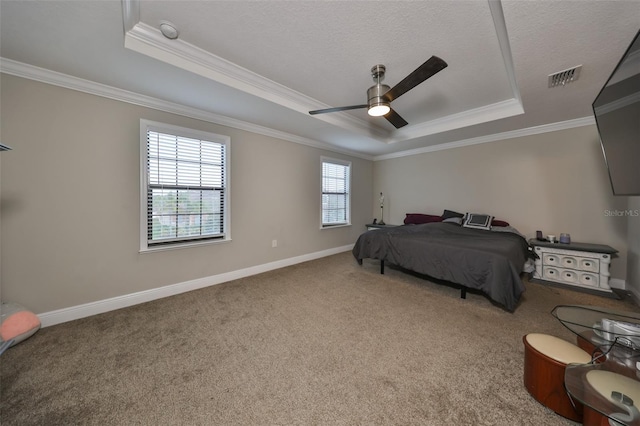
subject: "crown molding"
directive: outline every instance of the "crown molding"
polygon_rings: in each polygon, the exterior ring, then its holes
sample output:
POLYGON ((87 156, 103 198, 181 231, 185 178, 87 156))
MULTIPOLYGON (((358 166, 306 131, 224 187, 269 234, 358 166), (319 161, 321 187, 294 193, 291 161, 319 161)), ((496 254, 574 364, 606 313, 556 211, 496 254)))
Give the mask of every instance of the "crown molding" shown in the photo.
MULTIPOLYGON (((331 106, 282 85, 182 40, 170 40, 163 36, 159 30, 141 22, 133 22, 139 15, 139 0, 122 0, 124 28, 129 28, 125 33, 125 48, 172 65, 303 114, 307 115, 309 110, 330 108, 331 106)), ((371 137, 388 144, 401 142, 472 125, 479 124, 524 113, 515 74, 506 25, 500 0, 486 0, 490 10, 512 97, 504 101, 416 125, 411 125, 399 130, 388 130, 375 126, 366 121, 345 113, 325 114, 316 115, 314 118, 366 137, 371 137)))
POLYGON ((514 64, 511 51, 509 38, 501 2, 500 0, 488 0, 489 7, 491 12, 497 37, 503 58, 503 61, 511 89, 513 98, 515 100, 522 106, 521 96, 517 83, 514 64))
POLYGON ((407 130, 402 130, 399 138, 392 138, 387 143, 396 143, 425 136, 444 132, 473 125, 480 124, 516 115, 523 114, 524 110, 520 101, 515 99, 510 99, 503 101, 444 117, 413 126, 408 126, 407 130))
POLYGON ((140 0, 122 0, 123 22, 123 27, 125 35, 129 31, 139 22, 140 18, 139 8, 140 4, 140 0))
POLYGON ((595 124, 595 119, 591 116, 543 125, 494 134, 456 141, 425 147, 377 156, 372 159, 378 161, 415 155, 463 147, 480 144, 502 140, 528 136, 586 126, 595 124))
MULTIPOLYGON (((308 96, 259 75, 249 70, 182 40, 170 40, 163 36, 160 31, 144 23, 139 22, 125 34, 125 40, 124 47, 131 50, 169 64, 257 97, 261 98, 305 115, 311 110, 331 107, 308 96)), ((319 118, 323 121, 347 129, 355 133, 384 140, 389 137, 389 132, 379 128, 373 128, 364 120, 359 119, 347 114, 330 114, 319 118)))
POLYGON ((468 146, 519 137, 533 135, 595 124, 595 119, 591 116, 555 123, 473 138, 388 154, 374 156, 341 149, 321 142, 247 122, 147 96, 78 78, 0 57, 0 72, 7 74, 90 94, 161 111, 204 121, 308 146, 372 161, 379 161, 468 146))
POLYGON ((500 0, 488 0, 488 2, 503 60, 504 68, 508 79, 512 98, 503 101, 451 115, 434 120, 404 128, 391 136, 386 143, 396 143, 425 136, 497 120, 517 115, 524 114, 524 110, 519 89, 517 84, 507 29, 500 0))
MULTIPOLYGON (((329 106, 194 46, 179 40, 169 40, 162 36, 159 30, 140 22, 140 0, 121 0, 123 11, 123 28, 125 36, 125 47, 174 65, 307 115, 309 109, 325 108, 329 106)), ((7 59, 0 58, 0 72, 145 107, 180 115, 334 152, 368 160, 379 160, 436 151, 549 131, 553 131, 554 124, 539 127, 550 130, 536 130, 528 129, 475 138, 422 148, 377 156, 365 154, 337 147, 333 145, 232 118, 104 85, 7 59)), ((516 81, 507 31, 500 0, 487 0, 491 12, 513 98, 501 102, 393 131, 372 127, 370 123, 347 114, 326 114, 314 117, 346 130, 391 144, 524 113, 516 81)))
POLYGON ((338 148, 332 145, 240 120, 183 105, 162 100, 75 77, 0 57, 0 72, 7 74, 106 98, 208 122, 254 133, 312 147, 368 160, 373 160, 372 156, 338 148))

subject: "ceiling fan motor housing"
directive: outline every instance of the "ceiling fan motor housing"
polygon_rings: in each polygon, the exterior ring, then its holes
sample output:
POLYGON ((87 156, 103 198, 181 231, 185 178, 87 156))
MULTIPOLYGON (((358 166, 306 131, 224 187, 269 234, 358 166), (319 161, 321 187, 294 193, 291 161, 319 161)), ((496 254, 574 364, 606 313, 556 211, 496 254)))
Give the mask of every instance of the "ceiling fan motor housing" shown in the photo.
POLYGON ((377 64, 379 65, 374 65, 371 69, 371 73, 373 78, 375 82, 379 84, 384 78, 385 73, 386 71, 386 67, 381 64, 377 64))
POLYGON ((388 106, 389 102, 382 97, 386 92, 390 90, 390 86, 379 83, 384 79, 386 68, 383 64, 374 65, 371 69, 371 74, 376 84, 368 89, 367 93, 368 103, 368 108, 370 109, 374 107, 383 105, 388 106))
POLYGON ((390 86, 383 84, 377 84, 367 89, 368 104, 369 108, 381 105, 389 105, 389 102, 382 97, 386 92, 390 90, 390 86))

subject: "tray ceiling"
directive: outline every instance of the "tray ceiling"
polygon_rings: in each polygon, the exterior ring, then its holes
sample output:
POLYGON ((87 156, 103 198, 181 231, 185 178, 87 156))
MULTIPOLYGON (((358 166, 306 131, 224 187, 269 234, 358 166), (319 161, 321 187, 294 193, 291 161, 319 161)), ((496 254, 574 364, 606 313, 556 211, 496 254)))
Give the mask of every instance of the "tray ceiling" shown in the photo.
POLYGON ((583 124, 592 120, 591 104, 640 26, 640 3, 624 1, 603 2, 441 1, 412 2, 394 1, 344 1, 322 2, 300 1, 112 1, 90 2, 4 0, 0 3, 2 71, 78 88, 96 83, 114 97, 144 99, 147 105, 305 143, 373 158, 431 149, 498 134, 506 134, 565 122, 583 124), (410 124, 398 130, 382 118, 369 117, 365 109, 311 116, 308 110, 366 103, 366 89, 374 84, 369 71, 376 64, 386 65, 385 84, 393 86, 434 54, 448 62, 448 67, 396 100, 391 105, 410 124), (563 87, 548 89, 547 75, 582 64, 580 79, 563 87), (158 26, 168 20, 180 33, 174 41, 162 36, 158 26))

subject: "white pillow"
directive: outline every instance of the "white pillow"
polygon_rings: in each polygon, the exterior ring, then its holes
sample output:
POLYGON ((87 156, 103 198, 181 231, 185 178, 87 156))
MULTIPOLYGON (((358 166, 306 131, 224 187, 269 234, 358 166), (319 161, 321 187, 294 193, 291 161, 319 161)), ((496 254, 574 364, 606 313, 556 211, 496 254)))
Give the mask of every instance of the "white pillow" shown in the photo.
POLYGON ((491 223, 493 219, 493 216, 484 214, 470 213, 466 213, 463 224, 464 227, 471 228, 487 230, 491 230, 491 223))

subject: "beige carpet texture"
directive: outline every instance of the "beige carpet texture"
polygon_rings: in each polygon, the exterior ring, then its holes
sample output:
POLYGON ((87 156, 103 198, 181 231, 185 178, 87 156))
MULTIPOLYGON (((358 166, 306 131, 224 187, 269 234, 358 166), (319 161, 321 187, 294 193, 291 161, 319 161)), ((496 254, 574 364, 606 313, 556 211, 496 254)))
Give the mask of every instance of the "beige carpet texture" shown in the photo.
POLYGON ((532 332, 548 333, 575 343, 575 336, 549 313, 559 304, 593 305, 637 312, 638 308, 631 300, 617 300, 525 281, 526 291, 515 313, 507 312, 480 294, 470 293, 461 300, 459 290, 389 267, 380 275, 378 261, 366 260, 360 267, 349 252, 40 330, 34 336, 8 350, 0 358, 0 424, 5 425, 508 425, 574 425, 536 402, 523 387, 523 335, 532 332))

